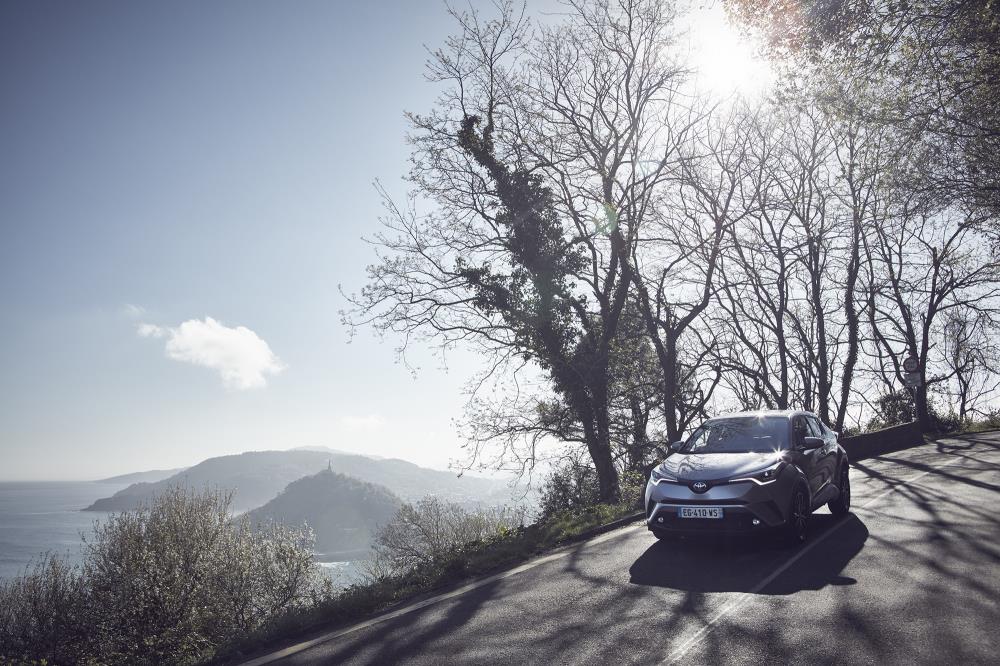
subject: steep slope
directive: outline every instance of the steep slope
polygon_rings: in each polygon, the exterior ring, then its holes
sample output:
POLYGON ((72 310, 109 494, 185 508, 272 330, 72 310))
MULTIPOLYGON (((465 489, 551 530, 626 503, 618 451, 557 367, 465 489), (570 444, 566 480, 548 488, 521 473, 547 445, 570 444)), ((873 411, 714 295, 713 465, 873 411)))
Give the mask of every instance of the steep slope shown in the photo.
POLYGON ((210 488, 233 490, 233 510, 244 511, 263 505, 274 497, 291 482, 331 465, 334 471, 365 481, 382 485, 407 501, 414 501, 426 495, 433 495, 464 504, 490 504, 510 502, 510 492, 505 482, 469 476, 457 477, 454 473, 428 469, 397 459, 375 459, 364 456, 326 451, 293 450, 289 451, 263 451, 211 458, 158 482, 133 484, 109 498, 102 498, 86 509, 97 511, 118 511, 137 508, 173 484, 197 489, 210 488))
POLYGON ((185 470, 187 468, 177 468, 165 470, 151 470, 120 475, 96 481, 96 483, 127 483, 156 482, 167 478, 185 470))
POLYGON ((316 533, 316 552, 330 556, 365 550, 369 547, 371 536, 378 526, 387 523, 403 502, 383 486, 365 482, 326 469, 319 473, 301 478, 291 483, 271 501, 247 514, 252 523, 260 524, 272 521, 294 527, 306 523, 316 533))

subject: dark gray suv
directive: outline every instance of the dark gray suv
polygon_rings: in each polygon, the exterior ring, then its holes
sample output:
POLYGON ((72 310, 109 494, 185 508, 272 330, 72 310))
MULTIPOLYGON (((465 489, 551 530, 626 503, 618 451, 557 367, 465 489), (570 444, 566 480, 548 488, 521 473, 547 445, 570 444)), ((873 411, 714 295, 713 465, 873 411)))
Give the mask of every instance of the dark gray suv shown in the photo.
POLYGON ((846 514, 850 507, 850 486, 847 454, 837 441, 837 434, 829 429, 813 414, 800 411, 762 411, 731 414, 707 420, 687 440, 673 443, 663 462, 653 469, 645 491, 645 502, 648 528, 659 538, 678 533, 719 532, 753 532, 774 529, 782 530, 793 544, 806 540, 808 516, 825 503, 836 516, 846 514))

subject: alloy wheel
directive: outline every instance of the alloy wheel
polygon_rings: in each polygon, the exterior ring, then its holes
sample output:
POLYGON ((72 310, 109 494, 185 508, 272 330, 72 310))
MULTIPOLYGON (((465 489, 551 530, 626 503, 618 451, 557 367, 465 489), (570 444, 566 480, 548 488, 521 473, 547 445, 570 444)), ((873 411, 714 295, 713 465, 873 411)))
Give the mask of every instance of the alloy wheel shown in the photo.
POLYGON ((806 532, 808 517, 808 512, 806 504, 807 500, 805 494, 800 490, 796 492, 793 504, 792 518, 793 526, 793 534, 796 541, 803 542, 806 540, 806 532))

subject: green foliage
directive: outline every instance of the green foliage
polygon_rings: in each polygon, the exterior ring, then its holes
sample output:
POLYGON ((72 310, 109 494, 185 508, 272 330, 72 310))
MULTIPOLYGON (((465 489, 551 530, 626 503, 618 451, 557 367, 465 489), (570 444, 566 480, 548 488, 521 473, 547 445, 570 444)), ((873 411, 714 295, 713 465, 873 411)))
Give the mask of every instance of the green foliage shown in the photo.
POLYGON ((916 417, 912 394, 907 390, 903 389, 895 392, 882 395, 876 403, 877 414, 869 421, 867 429, 871 431, 912 422, 916 417))
POLYGON ((985 414, 984 418, 978 423, 983 430, 1000 429, 1000 409, 993 409, 985 414))
POLYGON ((542 484, 540 491, 540 512, 541 520, 545 520, 559 513, 596 505, 600 498, 599 486, 596 472, 593 466, 574 457, 553 470, 542 484))
POLYGON ((53 663, 151 664, 170 663, 196 663, 211 657, 219 647, 265 625, 290 610, 314 604, 332 592, 312 561, 312 538, 310 532, 273 526, 255 531, 246 519, 232 520, 229 511, 229 495, 213 491, 193 492, 174 487, 153 501, 148 508, 116 514, 95 528, 92 539, 86 542, 86 558, 81 566, 70 566, 61 558, 48 555, 21 577, 0 585, 0 655, 13 660, 45 659, 53 663))
POLYGON ((620 475, 620 500, 622 505, 642 508, 643 504, 645 489, 648 479, 648 475, 637 470, 629 470, 620 475))
MULTIPOLYGON (((916 417, 912 395, 909 390, 903 389, 898 391, 882 395, 876 403, 877 414, 867 423, 867 430, 872 431, 912 422, 916 417)), ((957 416, 951 413, 943 414, 937 409, 933 401, 928 400, 928 411, 932 428, 936 432, 952 432, 958 430, 960 425, 957 416)))

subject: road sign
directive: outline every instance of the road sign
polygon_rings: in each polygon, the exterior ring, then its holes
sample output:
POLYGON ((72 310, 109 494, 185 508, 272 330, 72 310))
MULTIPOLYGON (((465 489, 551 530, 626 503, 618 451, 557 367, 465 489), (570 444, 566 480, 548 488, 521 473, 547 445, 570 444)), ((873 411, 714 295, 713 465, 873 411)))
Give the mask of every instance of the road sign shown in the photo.
POLYGON ((918 372, 919 368, 919 360, 915 357, 911 355, 906 358, 903 362, 903 370, 907 373, 912 374, 918 372))
POLYGON ((920 372, 907 372, 903 374, 903 378, 904 384, 909 387, 915 388, 921 385, 920 372))

